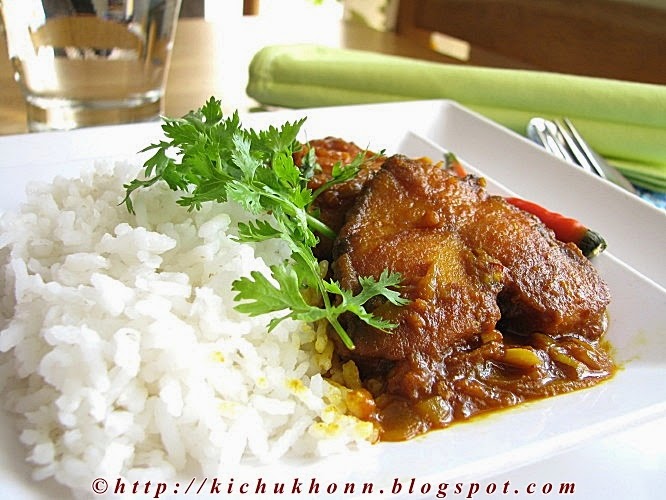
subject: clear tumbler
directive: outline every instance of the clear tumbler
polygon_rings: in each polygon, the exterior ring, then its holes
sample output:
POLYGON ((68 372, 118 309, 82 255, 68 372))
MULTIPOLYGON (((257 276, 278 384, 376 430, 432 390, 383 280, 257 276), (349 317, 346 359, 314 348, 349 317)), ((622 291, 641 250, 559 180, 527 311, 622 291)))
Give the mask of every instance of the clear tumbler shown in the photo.
POLYGON ((0 0, 9 54, 17 81, 26 100, 28 126, 31 131, 60 130, 103 124, 136 122, 156 119, 163 111, 163 100, 170 57, 182 0, 0 0))

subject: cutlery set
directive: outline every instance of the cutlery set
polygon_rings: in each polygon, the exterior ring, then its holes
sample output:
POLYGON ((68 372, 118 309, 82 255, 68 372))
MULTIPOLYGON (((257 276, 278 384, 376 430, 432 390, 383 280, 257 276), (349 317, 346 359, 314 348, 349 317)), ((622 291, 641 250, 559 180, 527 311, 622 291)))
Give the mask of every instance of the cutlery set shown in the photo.
POLYGON ((544 148, 553 155, 580 167, 591 173, 599 176, 621 187, 634 194, 638 193, 633 186, 617 169, 610 165, 588 145, 571 121, 566 118, 552 120, 536 117, 530 120, 527 126, 527 135, 530 139, 544 148))

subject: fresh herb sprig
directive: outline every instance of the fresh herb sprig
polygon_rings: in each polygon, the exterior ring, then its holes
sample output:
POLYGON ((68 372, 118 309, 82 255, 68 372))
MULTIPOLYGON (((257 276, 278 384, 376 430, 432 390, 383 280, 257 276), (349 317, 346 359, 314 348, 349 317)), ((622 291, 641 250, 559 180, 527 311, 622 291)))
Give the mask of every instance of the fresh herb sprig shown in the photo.
POLYGON ((286 315, 272 319, 268 326, 269 331, 286 318, 307 321, 327 320, 348 348, 353 349, 354 343, 339 321, 340 314, 352 313, 371 326, 386 331, 397 326, 366 311, 364 305, 370 298, 381 296, 395 305, 402 305, 407 302, 396 290, 401 279, 400 274, 386 271, 377 279, 366 277, 359 279, 360 292, 354 295, 334 281, 325 280, 313 250, 318 242, 318 234, 334 239, 335 233, 317 218, 311 207, 317 196, 326 188, 355 176, 363 160, 361 155, 349 166, 335 166, 331 180, 314 193, 307 185, 316 168, 316 159, 311 149, 306 157, 304 169, 295 165, 292 154, 301 148, 297 136, 305 119, 260 131, 242 128, 237 112, 230 117, 223 116, 221 102, 211 97, 201 108, 178 119, 165 119, 162 128, 167 139, 147 147, 142 152, 155 151, 144 165, 144 178, 136 179, 125 185, 126 195, 123 201, 130 212, 134 211, 131 195, 138 189, 148 188, 160 180, 166 182, 171 189, 183 193, 177 203, 190 209, 200 209, 203 203, 210 201, 235 201, 258 219, 245 224, 240 223, 238 240, 246 242, 254 242, 277 238, 285 241, 291 252, 290 259, 271 267, 271 279, 256 271, 235 281, 232 286, 236 293, 237 310, 252 316, 288 310, 286 315))

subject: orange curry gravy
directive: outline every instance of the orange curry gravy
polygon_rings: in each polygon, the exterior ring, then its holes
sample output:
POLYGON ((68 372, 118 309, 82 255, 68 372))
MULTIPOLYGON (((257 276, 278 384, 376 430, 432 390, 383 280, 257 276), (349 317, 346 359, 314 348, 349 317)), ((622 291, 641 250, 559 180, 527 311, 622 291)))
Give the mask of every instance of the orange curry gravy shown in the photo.
POLYGON ((347 406, 356 417, 376 423, 381 441, 407 440, 431 430, 444 428, 457 421, 464 421, 489 411, 508 408, 524 402, 549 397, 596 385, 612 376, 616 368, 609 354, 601 342, 594 342, 572 335, 557 339, 538 333, 523 337, 497 333, 478 338, 476 344, 454 349, 439 365, 439 379, 431 392, 416 398, 409 398, 391 393, 387 386, 391 367, 387 364, 383 370, 360 371, 360 385, 347 393, 347 406))

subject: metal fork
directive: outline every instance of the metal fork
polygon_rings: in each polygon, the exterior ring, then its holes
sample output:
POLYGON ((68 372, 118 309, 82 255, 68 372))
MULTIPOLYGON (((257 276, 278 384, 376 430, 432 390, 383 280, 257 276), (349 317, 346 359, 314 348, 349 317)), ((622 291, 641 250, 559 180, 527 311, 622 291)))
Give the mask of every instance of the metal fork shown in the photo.
POLYGON ((535 116, 528 124, 527 129, 528 137, 554 155, 558 157, 583 168, 588 171, 616 184, 634 194, 638 193, 633 185, 616 169, 603 160, 585 141, 569 119, 565 118, 558 120, 549 120, 535 116))

